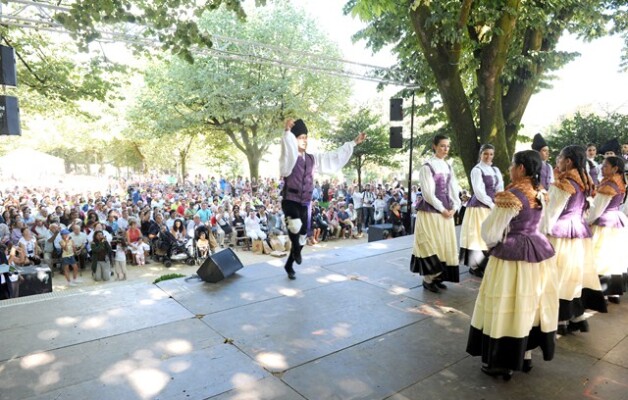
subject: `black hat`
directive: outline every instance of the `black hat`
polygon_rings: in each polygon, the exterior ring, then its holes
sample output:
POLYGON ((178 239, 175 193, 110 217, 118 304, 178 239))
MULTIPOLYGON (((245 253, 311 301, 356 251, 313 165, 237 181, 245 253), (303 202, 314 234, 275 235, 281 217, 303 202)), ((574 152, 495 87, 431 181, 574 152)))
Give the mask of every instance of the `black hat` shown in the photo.
POLYGON ((613 138, 600 147, 599 152, 599 153, 603 155, 607 152, 614 152, 616 156, 621 156, 621 148, 619 142, 617 138, 613 138))
POLYGON ((294 126, 291 128, 291 132, 297 137, 303 134, 308 134, 308 130, 305 124, 302 119, 298 119, 294 122, 294 126))
POLYGON ((533 139, 532 146, 531 146, 533 150, 539 151, 544 147, 548 146, 542 135, 538 132, 534 137, 533 139))

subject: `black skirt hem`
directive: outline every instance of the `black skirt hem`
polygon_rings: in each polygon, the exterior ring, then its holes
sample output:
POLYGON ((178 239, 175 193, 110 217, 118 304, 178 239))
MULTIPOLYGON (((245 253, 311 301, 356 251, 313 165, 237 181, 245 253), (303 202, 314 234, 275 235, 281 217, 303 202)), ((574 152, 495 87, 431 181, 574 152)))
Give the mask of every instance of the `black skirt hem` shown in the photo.
POLYGON ((440 274, 439 277, 441 281, 455 282, 459 282, 459 266, 449 266, 444 263, 435 255, 429 257, 423 258, 412 255, 411 257, 410 268, 411 272, 418 273, 423 276, 426 275, 435 275, 440 274))
POLYGON ((549 361, 553 359, 555 351, 556 337, 556 332, 542 332, 538 326, 532 328, 532 329, 527 337, 518 338, 510 337, 492 338, 471 325, 469 333, 466 351, 472 356, 482 356, 482 362, 490 368, 504 368, 518 371, 522 369, 525 352, 540 347, 542 351, 544 360, 549 361))

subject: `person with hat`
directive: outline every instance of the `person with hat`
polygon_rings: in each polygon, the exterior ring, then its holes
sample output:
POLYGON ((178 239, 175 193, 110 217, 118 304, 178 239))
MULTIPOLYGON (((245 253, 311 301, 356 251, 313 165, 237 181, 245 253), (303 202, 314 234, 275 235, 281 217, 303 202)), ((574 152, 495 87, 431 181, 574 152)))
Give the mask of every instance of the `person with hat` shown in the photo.
POLYGON ((551 166, 547 161, 549 158, 550 153, 548 144, 540 133, 538 133, 533 137, 532 149, 538 151, 540 154, 543 162, 541 172, 541 184, 545 190, 549 190, 550 185, 554 182, 553 168, 551 166))
POLYGON ((284 181, 282 192, 282 208, 284 212, 289 235, 292 245, 290 253, 284 267, 290 279, 296 279, 293 263, 301 264, 301 249, 305 245, 307 229, 309 224, 310 208, 314 184, 314 172, 327 173, 334 173, 341 169, 349 160, 353 152, 354 146, 363 142, 366 138, 366 134, 361 131, 354 140, 347 142, 336 151, 316 154, 307 153, 308 137, 308 129, 302 119, 286 119, 285 124, 285 130, 282 140, 280 163, 280 174, 284 181))
POLYGON ((600 147, 600 154, 602 154, 605 158, 611 156, 616 156, 620 157, 621 155, 621 148, 619 142, 617 138, 613 138, 605 143, 600 147))

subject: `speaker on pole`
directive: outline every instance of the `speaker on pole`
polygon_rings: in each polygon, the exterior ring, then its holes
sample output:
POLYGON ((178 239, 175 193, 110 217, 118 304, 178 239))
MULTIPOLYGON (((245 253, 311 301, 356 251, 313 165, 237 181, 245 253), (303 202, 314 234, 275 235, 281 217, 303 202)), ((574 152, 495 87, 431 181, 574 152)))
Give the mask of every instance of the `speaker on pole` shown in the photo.
POLYGON ((12 96, 0 96, 0 135, 21 135, 20 122, 18 99, 12 96))
POLYGON ((390 121, 402 121, 403 119, 403 99, 390 99, 390 121))
POLYGON ((390 127, 390 129, 389 144, 390 148, 403 148, 402 127, 390 127))
POLYGON ((0 64, 1 68, 0 79, 0 85, 11 86, 17 86, 16 64, 15 57, 15 53, 13 48, 11 47, 0 45, 0 64))
POLYGON ((206 259, 197 271, 197 275, 204 281, 212 283, 216 283, 230 276, 243 267, 241 262, 231 248, 227 248, 208 257, 206 259))

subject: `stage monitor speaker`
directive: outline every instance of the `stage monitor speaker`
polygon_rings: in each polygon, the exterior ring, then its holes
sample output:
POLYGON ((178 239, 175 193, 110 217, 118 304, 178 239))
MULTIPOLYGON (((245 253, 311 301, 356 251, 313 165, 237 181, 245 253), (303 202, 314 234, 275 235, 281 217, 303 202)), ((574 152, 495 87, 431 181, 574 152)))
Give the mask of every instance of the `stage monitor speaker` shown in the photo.
POLYGON ((390 127, 390 131, 389 142, 390 148, 402 148, 403 146, 402 127, 390 127))
POLYGON ((21 135, 18 99, 12 96, 0 96, 0 135, 21 135))
POLYGON ((390 99, 390 121, 402 121, 403 119, 403 99, 390 99))
POLYGON ((227 248, 208 257, 199 268, 197 271, 197 275, 204 281, 212 283, 218 282, 230 276, 243 267, 242 263, 231 248, 227 248))
POLYGON ((0 81, 0 85, 11 86, 17 86, 16 64, 15 57, 15 53, 13 48, 11 47, 0 45, 0 62, 1 68, 0 81))

